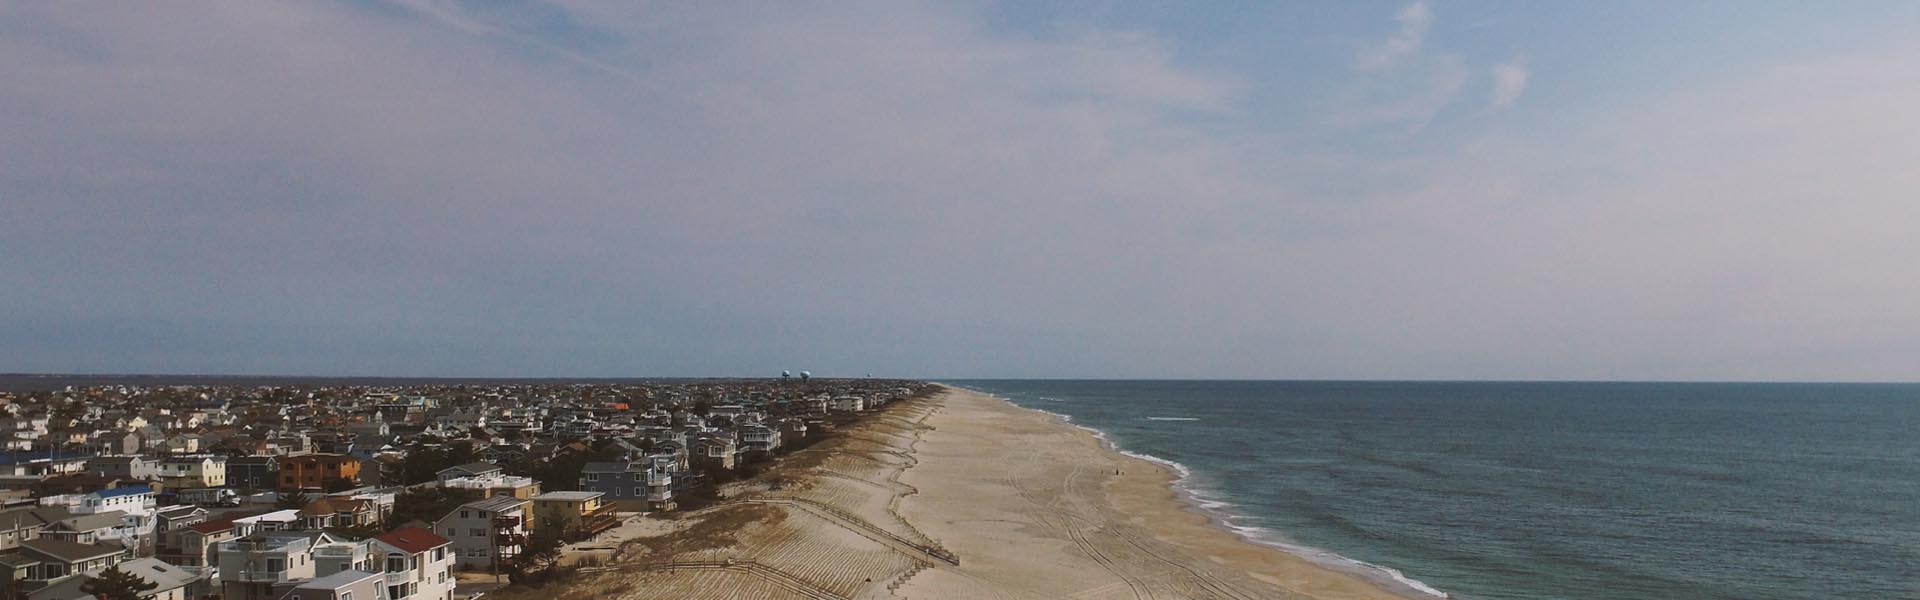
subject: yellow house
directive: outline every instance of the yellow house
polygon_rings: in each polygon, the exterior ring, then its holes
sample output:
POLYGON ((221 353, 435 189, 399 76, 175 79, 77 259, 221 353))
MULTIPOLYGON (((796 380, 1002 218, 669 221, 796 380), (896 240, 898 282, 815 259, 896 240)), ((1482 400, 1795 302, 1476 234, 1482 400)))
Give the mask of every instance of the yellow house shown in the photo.
POLYGON ((593 535, 617 526, 620 522, 614 505, 605 501, 603 492, 581 491, 560 491, 541 494, 532 498, 534 519, 538 530, 564 532, 569 535, 593 535))
POLYGON ((168 489, 207 488, 222 487, 226 485, 226 458, 222 456, 204 455, 166 457, 160 463, 160 477, 168 489))

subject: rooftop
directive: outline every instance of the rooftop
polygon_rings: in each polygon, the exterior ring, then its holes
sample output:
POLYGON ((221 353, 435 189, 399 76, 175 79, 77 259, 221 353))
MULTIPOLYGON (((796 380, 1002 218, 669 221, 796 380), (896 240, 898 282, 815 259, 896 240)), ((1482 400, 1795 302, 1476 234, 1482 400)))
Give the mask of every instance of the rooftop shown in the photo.
POLYGON ((75 562, 112 556, 126 551, 124 547, 96 544, 84 544, 49 538, 38 538, 21 543, 21 548, 33 553, 68 562, 75 562))
POLYGON ((478 474, 501 470, 501 467, 488 462, 473 462, 443 469, 438 473, 457 472, 463 472, 473 474, 478 474))
POLYGON ((373 538, 379 541, 411 553, 424 552, 434 548, 451 544, 449 540, 422 528, 416 527, 404 527, 373 538))
POLYGON ((94 493, 102 499, 153 493, 152 487, 145 485, 135 485, 98 491, 94 493))
POLYGON ((300 589, 336 589, 348 586, 370 578, 378 577, 380 575, 363 571, 353 570, 346 570, 329 575, 308 580, 295 586, 300 589))
POLYGON ((157 588, 145 593, 151 594, 185 586, 198 579, 197 575, 179 567, 164 562, 154 558, 139 558, 121 563, 116 567, 125 572, 138 576, 147 581, 157 584, 157 588))
POLYGON ((494 497, 472 502, 462 505, 462 508, 495 512, 507 511, 525 505, 528 501, 509 496, 496 496, 494 497))

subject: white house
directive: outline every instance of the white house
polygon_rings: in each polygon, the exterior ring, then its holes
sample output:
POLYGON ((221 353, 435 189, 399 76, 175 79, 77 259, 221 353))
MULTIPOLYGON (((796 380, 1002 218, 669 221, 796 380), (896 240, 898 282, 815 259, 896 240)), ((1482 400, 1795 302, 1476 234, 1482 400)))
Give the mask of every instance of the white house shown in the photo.
POLYGON ((467 503, 452 511, 434 523, 434 531, 448 539, 457 555, 453 563, 467 569, 486 569, 491 567, 497 559, 510 559, 518 555, 526 542, 530 527, 527 500, 504 495, 467 503))
POLYGON ((452 600, 455 582, 451 570, 453 559, 450 541, 430 531, 414 527, 404 527, 374 538, 371 552, 383 571, 383 584, 387 592, 381 600, 452 600))

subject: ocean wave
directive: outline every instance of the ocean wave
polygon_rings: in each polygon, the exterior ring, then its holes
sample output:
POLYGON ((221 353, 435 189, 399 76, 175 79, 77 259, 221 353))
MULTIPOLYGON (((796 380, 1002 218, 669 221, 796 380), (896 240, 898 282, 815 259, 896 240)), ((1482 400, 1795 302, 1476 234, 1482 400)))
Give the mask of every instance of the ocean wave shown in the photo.
POLYGON ((1348 557, 1326 550, 1293 543, 1269 529, 1238 523, 1255 517, 1228 511, 1238 505, 1218 498, 1215 493, 1192 483, 1193 471, 1182 463, 1149 454, 1130 451, 1118 446, 1103 430, 1075 423, 1071 415, 1020 405, 1009 397, 993 395, 1017 406, 1049 415, 1069 425, 1089 432, 1109 449, 1123 455, 1153 463, 1176 473, 1172 486, 1177 495, 1215 522, 1248 542, 1267 546, 1298 556, 1323 567, 1354 575, 1390 587, 1398 587, 1438 599, 1452 598, 1449 594, 1411 577, 1397 569, 1348 557))
POLYGON ((1153 421, 1198 421, 1199 419, 1195 417, 1162 417, 1150 416, 1143 419, 1153 421))

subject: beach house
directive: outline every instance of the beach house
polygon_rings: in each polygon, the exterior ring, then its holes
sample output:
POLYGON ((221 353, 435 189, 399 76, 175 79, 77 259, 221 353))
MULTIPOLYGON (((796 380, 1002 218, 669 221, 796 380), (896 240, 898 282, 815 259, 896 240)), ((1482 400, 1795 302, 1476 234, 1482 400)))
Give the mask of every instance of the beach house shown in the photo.
POLYGON ((160 467, 156 462, 141 456, 133 455, 120 455, 118 456, 100 456, 89 459, 85 468, 89 471, 108 478, 132 480, 160 480, 160 467))
POLYGON ((646 460, 634 462, 592 462, 585 465, 578 487, 584 490, 602 492, 607 500, 628 510, 637 511, 655 510, 659 511, 672 510, 675 505, 673 498, 673 478, 667 466, 672 462, 671 458, 663 460, 646 460))
POLYGON ((591 536, 619 525, 620 521, 614 505, 605 501, 605 493, 589 491, 561 491, 545 493, 531 498, 535 529, 571 536, 591 536))
POLYGON ((244 490, 274 490, 279 488, 279 457, 268 455, 255 455, 229 459, 227 466, 227 479, 231 487, 244 490))
POLYGON ((160 477, 168 489, 225 487, 226 483, 226 457, 211 455, 184 455, 165 458, 160 463, 160 477))
POLYGON ((382 600, 382 574, 358 570, 346 570, 310 579, 278 585, 274 589, 276 600, 382 600))
POLYGON ((404 527, 374 538, 372 552, 383 568, 384 595, 378 600, 452 600, 454 584, 451 568, 453 559, 450 541, 429 531, 415 527, 404 527))
POLYGON ((529 501, 509 496, 498 496, 463 504, 434 523, 433 530, 448 539, 455 554, 454 563, 465 569, 490 569, 499 561, 509 561, 518 556, 525 545, 533 524, 528 513, 529 501))
POLYGON ((343 481, 348 488, 357 485, 363 461, 350 455, 337 454, 310 454, 283 458, 279 462, 280 491, 314 491, 326 489, 330 485, 337 485, 343 481))
POLYGON ((262 532, 218 544, 218 569, 223 599, 228 600, 275 600, 274 585, 315 577, 316 564, 312 552, 315 541, 331 541, 324 533, 262 532))
MULTIPOLYGON (((142 592, 142 600, 188 600, 194 596, 189 592, 193 585, 201 581, 198 573, 172 565, 155 558, 148 557, 128 560, 116 565, 115 568, 153 584, 155 588, 142 592)), ((88 600, 94 600, 94 596, 79 589, 81 581, 77 580, 71 582, 73 595, 61 597, 88 600)))
POLYGON ((115 545, 87 544, 44 538, 22 542, 19 552, 0 556, 0 575, 4 575, 4 581, 0 581, 0 596, 9 599, 42 600, 46 595, 35 596, 38 592, 76 578, 91 576, 130 558, 128 549, 115 545))

